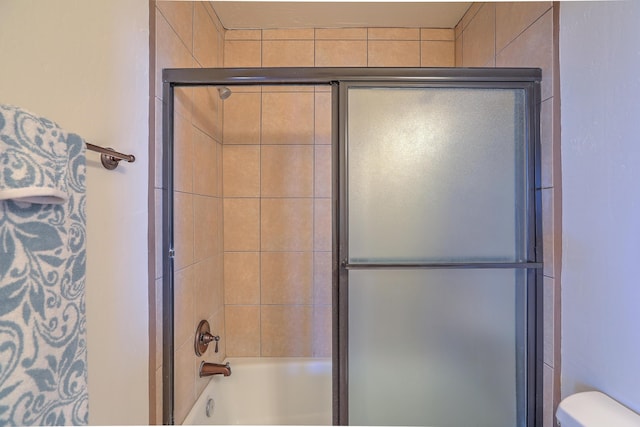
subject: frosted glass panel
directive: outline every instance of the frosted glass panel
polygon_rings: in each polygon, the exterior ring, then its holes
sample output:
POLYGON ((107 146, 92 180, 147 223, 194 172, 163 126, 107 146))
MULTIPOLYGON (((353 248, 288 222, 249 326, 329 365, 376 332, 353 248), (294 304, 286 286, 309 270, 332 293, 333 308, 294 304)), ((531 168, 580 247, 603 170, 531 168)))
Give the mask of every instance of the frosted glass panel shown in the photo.
POLYGON ((369 271, 359 270, 349 272, 349 424, 354 425, 413 425, 463 427, 513 427, 517 426, 516 358, 524 359, 516 353, 516 320, 517 313, 524 313, 523 303, 524 273, 511 270, 441 270, 369 271))
POLYGON ((348 123, 347 127, 349 222, 349 261, 522 261, 525 244, 522 225, 525 211, 525 148, 524 92, 519 90, 428 88, 350 88, 348 92, 348 123))

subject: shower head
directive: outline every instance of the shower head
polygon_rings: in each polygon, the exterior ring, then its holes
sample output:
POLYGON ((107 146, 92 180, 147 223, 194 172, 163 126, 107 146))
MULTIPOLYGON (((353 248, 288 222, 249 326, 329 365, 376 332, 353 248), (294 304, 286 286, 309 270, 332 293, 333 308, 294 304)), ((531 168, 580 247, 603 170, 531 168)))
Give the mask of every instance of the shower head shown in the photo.
POLYGON ((222 86, 220 87, 218 87, 218 89, 219 95, 222 100, 224 100, 231 96, 232 92, 231 91, 228 87, 222 86))

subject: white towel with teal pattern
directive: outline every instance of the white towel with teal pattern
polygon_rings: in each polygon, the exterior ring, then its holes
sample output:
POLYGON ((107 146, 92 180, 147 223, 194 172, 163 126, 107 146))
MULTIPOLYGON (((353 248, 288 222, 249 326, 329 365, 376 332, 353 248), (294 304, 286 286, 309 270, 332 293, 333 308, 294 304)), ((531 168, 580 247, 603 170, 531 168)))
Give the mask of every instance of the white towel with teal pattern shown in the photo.
POLYGON ((65 132, 53 122, 12 106, 0 105, 0 425, 86 425, 88 421, 88 402, 86 356, 85 279, 85 142, 77 135, 65 132))

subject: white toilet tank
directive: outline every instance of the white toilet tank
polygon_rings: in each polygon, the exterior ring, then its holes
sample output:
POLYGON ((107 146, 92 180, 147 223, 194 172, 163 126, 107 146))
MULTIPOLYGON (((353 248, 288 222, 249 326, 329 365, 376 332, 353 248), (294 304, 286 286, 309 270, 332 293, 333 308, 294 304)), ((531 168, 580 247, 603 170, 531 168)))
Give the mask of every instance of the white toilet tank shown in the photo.
POLYGON ((556 415, 558 422, 561 427, 640 427, 640 415, 630 410, 601 392, 593 391, 570 395, 561 402, 558 408, 556 415))

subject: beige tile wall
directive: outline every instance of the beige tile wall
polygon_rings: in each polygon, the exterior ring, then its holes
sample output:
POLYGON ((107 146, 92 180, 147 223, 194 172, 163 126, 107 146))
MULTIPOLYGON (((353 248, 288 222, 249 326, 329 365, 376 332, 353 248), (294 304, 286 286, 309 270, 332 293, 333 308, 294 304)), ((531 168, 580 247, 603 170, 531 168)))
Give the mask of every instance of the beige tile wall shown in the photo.
MULTIPOLYGON (((324 236, 331 236, 330 188, 331 170, 329 138, 324 134, 330 127, 329 109, 315 109, 319 99, 328 103, 326 88, 290 87, 238 88, 224 103, 223 188, 224 200, 224 293, 226 312, 227 355, 232 356, 331 356, 331 325, 325 322, 331 312, 331 244, 327 247, 324 236), (324 262, 315 263, 316 257, 324 262)), ((303 37, 308 31, 267 31, 266 37, 283 37, 282 33, 303 37)), ((284 47, 283 56, 290 51, 284 47)))
MULTIPOLYGON (((175 371, 175 421, 180 424, 208 381, 198 377, 197 372, 201 360, 221 361, 225 358, 223 288, 222 223, 223 219, 222 186, 222 107, 217 91, 212 88, 176 89, 174 193, 175 225, 175 371), (207 319, 211 324, 212 332, 221 335, 220 352, 216 354, 210 349, 201 359, 195 356, 193 346, 195 328, 201 319, 207 319)), ((153 79, 155 91, 154 112, 155 121, 153 150, 155 157, 154 183, 155 249, 155 282, 152 288, 151 354, 153 371, 150 387, 150 424, 162 424, 162 261, 161 255, 162 239, 162 172, 161 157, 162 102, 161 69, 171 67, 214 67, 222 65, 224 30, 209 3, 157 1, 151 9, 152 39, 155 44, 155 75, 153 79)))
POLYGON ((542 149, 542 164, 541 189, 543 209, 544 292, 544 370, 543 375, 544 391, 544 427, 554 426, 554 413, 560 398, 560 353, 559 349, 560 335, 560 274, 561 222, 560 199, 561 195, 560 160, 558 46, 558 4, 550 1, 536 2, 474 3, 455 29, 456 66, 472 67, 483 66, 494 67, 538 67, 542 69, 541 137, 542 149))
POLYGON ((225 67, 280 67, 293 66, 322 67, 341 66, 364 67, 453 67, 455 62, 454 45, 454 29, 405 28, 318 28, 310 29, 228 30, 225 37, 224 58, 225 67))
MULTIPOLYGON (((331 356, 331 140, 330 95, 327 87, 290 87, 238 88, 224 104, 223 142, 224 249, 227 352, 228 356, 331 356)), ((224 67, 352 66, 454 66, 454 29, 386 28, 230 30, 226 32, 224 50, 224 67)))

